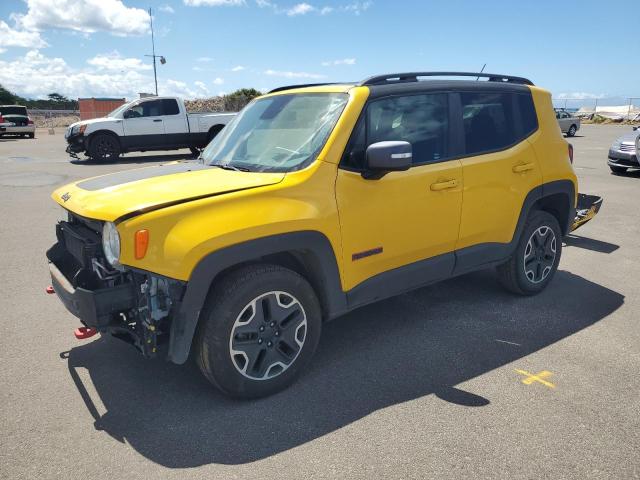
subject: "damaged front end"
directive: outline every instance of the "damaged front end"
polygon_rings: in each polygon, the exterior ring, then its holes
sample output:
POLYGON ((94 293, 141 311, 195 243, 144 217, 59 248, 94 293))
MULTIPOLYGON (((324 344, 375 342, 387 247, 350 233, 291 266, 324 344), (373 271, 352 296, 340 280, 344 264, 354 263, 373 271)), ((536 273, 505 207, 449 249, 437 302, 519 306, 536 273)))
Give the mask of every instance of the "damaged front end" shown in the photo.
POLYGON ((69 220, 59 222, 56 227, 57 243, 47 251, 53 288, 65 307, 87 327, 94 328, 101 333, 108 333, 133 345, 146 357, 154 357, 168 342, 171 319, 179 307, 185 288, 184 282, 125 267, 113 268, 106 259, 102 247, 102 222, 86 219, 69 213, 69 220))

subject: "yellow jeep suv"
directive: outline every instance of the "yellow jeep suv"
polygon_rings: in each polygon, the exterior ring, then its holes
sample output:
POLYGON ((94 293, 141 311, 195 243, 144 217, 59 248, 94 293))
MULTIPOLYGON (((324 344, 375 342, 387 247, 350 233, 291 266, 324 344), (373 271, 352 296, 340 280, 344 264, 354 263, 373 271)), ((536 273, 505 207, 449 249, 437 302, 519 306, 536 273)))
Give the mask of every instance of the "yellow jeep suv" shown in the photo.
MULTIPOLYGON (((549 93, 523 78, 504 75, 446 72, 421 72, 376 76, 356 84, 303 85, 279 88, 253 101, 208 145, 197 162, 177 162, 102 176, 70 184, 55 191, 52 196, 66 211, 67 218, 57 224, 57 242, 47 253, 55 293, 84 326, 79 336, 105 332, 134 344, 146 357, 161 355, 180 365, 192 354, 205 376, 224 393, 238 397, 266 396, 288 385, 309 362, 317 346, 323 322, 369 303, 480 268, 497 267, 498 278, 510 291, 525 295, 537 294, 551 282, 561 257, 562 238, 574 225, 578 195, 571 148, 560 133, 549 93), (475 77, 471 80, 452 80, 452 76, 475 77)), ((599 205, 588 205, 578 223, 591 219, 599 205)))

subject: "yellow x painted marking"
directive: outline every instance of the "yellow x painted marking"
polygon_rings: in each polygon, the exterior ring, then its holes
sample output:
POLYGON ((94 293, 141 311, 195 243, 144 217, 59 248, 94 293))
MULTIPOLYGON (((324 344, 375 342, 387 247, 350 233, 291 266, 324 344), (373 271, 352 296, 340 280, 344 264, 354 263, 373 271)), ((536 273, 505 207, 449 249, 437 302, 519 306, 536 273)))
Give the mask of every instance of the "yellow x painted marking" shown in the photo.
POLYGON ((527 378, 522 379, 522 383, 526 385, 530 385, 534 383, 534 382, 538 382, 550 388, 555 388, 554 384, 544 379, 552 375, 552 372, 544 370, 537 374, 533 374, 525 370, 515 369, 516 372, 520 374, 525 375, 527 378))

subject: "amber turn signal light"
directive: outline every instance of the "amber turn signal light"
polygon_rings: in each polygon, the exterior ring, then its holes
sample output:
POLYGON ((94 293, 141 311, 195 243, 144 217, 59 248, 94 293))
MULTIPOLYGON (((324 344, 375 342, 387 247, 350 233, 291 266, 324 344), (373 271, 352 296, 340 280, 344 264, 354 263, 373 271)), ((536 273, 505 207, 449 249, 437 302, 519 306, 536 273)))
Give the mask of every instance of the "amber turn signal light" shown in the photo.
POLYGON ((139 260, 145 257, 147 250, 149 242, 149 234, 148 230, 144 229, 136 231, 135 236, 135 259, 139 260))

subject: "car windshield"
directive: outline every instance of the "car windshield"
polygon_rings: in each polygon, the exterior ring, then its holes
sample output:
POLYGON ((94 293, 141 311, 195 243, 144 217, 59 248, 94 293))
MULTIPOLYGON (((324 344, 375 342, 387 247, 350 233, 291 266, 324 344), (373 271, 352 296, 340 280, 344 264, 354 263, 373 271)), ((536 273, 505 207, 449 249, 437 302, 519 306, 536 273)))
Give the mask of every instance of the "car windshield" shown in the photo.
POLYGON ((112 111, 106 116, 111 118, 116 117, 124 110, 126 109, 136 101, 134 101, 123 104, 112 111))
POLYGON ((314 93, 310 94, 286 94, 257 99, 245 107, 214 139, 202 153, 203 162, 210 165, 252 171, 284 172, 302 169, 313 161, 322 148, 348 101, 348 95, 343 93, 314 93))
POLYGON ((0 108, 0 114, 5 115, 18 115, 27 116, 27 111, 26 107, 20 106, 3 106, 1 107, 0 108))

